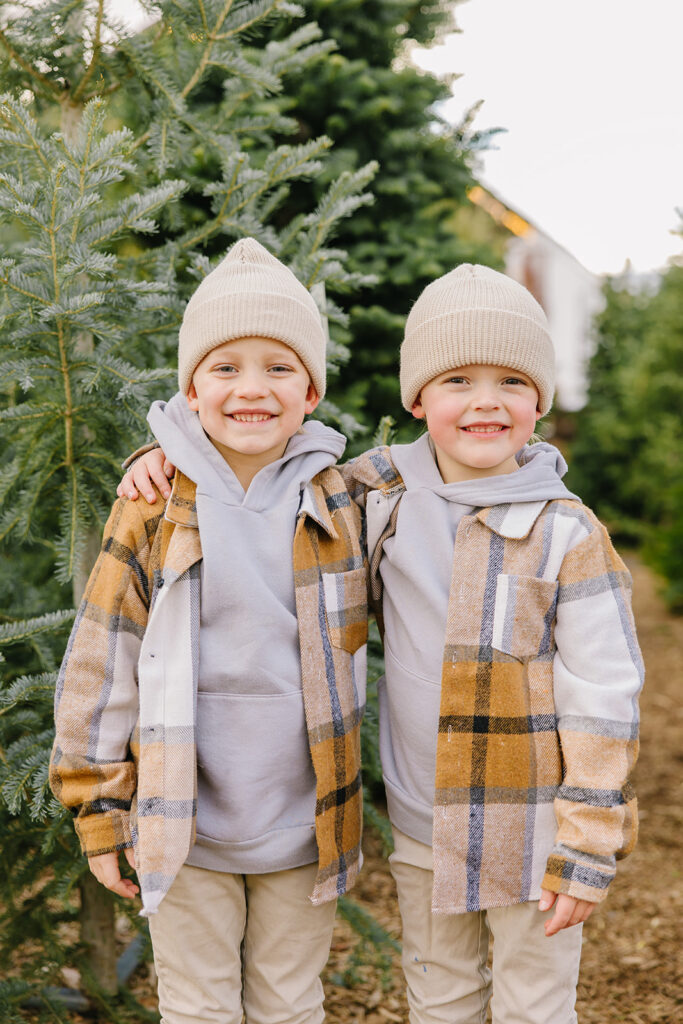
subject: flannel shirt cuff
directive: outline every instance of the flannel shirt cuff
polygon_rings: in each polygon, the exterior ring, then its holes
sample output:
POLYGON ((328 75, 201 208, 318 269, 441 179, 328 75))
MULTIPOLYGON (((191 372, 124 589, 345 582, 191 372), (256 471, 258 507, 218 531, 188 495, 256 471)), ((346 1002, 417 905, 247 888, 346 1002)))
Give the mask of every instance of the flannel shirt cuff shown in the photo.
POLYGON ((126 471, 141 457, 150 451, 159 448, 160 444, 155 440, 139 448, 127 457, 122 464, 122 468, 126 471))
POLYGON ((117 809, 110 812, 90 815, 76 819, 74 824, 81 846, 83 854, 88 857, 92 857, 111 852, 115 852, 134 845, 129 812, 117 809))
POLYGON ((616 873, 615 858, 584 853, 558 843, 548 858, 545 875, 541 884, 542 888, 560 894, 566 894, 576 899, 599 903, 606 898, 609 886, 616 873))

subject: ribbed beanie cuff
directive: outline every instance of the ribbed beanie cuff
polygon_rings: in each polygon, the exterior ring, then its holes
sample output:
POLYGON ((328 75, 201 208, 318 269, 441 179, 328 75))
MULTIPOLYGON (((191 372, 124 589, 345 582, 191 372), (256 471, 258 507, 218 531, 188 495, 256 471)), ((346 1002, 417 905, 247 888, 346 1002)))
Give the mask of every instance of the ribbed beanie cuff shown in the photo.
POLYGON ((187 304, 179 334, 178 367, 179 390, 187 395, 195 368, 211 350, 225 342, 251 336, 269 338, 286 344, 297 354, 306 368, 319 397, 323 398, 326 387, 326 340, 321 317, 314 299, 293 273, 253 238, 246 238, 235 243, 220 264, 200 283, 187 304))
POLYGON ((509 367, 525 373, 535 384, 539 393, 538 408, 543 415, 551 408, 554 389, 554 353, 545 313, 527 289, 510 278, 487 267, 465 263, 428 285, 418 298, 408 316, 401 352, 400 383, 403 406, 410 412, 422 388, 441 373, 461 366, 481 364, 509 367))

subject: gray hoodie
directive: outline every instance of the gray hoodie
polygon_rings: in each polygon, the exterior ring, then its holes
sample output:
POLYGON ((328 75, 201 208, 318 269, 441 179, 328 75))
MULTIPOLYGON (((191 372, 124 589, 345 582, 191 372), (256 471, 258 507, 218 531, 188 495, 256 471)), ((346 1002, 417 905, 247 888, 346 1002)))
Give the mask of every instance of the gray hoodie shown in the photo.
POLYGON ((431 846, 436 752, 444 643, 455 537, 460 518, 476 507, 562 498, 576 498, 561 481, 568 468, 560 452, 545 442, 525 447, 517 456, 521 468, 512 473, 445 485, 440 475, 428 433, 412 444, 391 446, 391 456, 407 487, 400 504, 395 535, 385 542, 380 568, 384 591, 383 605, 386 677, 379 687, 380 713, 380 749, 390 819, 397 829, 420 842, 431 846))
POLYGON ((232 470, 203 431, 197 414, 189 409, 185 398, 178 393, 169 403, 154 402, 147 420, 169 459, 197 485, 197 515, 202 548, 199 653, 199 689, 196 709, 198 786, 197 841, 188 858, 188 864, 235 873, 258 873, 282 870, 314 862, 317 858, 314 824, 316 793, 304 715, 292 559, 292 548, 302 489, 315 475, 336 462, 346 446, 342 435, 318 422, 309 421, 290 440, 282 458, 260 469, 245 492, 232 470))

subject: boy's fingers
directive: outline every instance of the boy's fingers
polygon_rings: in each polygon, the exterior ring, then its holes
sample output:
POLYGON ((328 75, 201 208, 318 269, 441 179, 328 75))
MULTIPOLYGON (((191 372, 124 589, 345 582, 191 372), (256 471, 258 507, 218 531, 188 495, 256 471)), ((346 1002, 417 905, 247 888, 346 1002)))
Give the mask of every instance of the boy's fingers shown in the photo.
POLYGON ((165 457, 161 451, 157 450, 145 454, 132 468, 133 478, 136 486, 151 505, 156 502, 156 496, 152 484, 156 486, 165 498, 170 497, 170 487, 167 475, 164 470, 165 457))
POLYGON ((122 878, 120 873, 117 853, 113 852, 89 858, 90 869, 99 882, 111 891, 125 898, 133 898, 139 891, 139 887, 129 879, 122 878))
POLYGON ((555 904, 555 912, 552 918, 545 922, 545 932, 548 937, 567 927, 574 911, 576 901, 563 894, 559 895, 555 904))
POLYGON ((555 912, 552 918, 546 921, 544 925, 546 935, 551 936, 564 929, 586 921, 593 911, 595 904, 584 900, 579 900, 561 893, 557 899, 555 912))
POLYGON ((121 497, 126 497, 132 500, 137 500, 139 494, 135 487, 132 471, 128 470, 117 488, 117 494, 121 497))
POLYGON ((136 871, 135 855, 133 847, 127 847, 124 849, 124 853, 129 864, 132 869, 136 871))
POLYGON ((166 472, 166 462, 159 463, 156 461, 149 466, 149 473, 152 480, 164 497, 169 498, 171 491, 169 484, 169 476, 166 472))
POLYGON ((141 459, 132 467, 133 480, 135 485, 149 503, 152 504, 156 502, 156 494, 153 488, 149 470, 143 458, 141 459))
POLYGON ((547 911, 552 907, 556 900, 557 894, 549 890, 541 889, 541 897, 539 903, 539 911, 547 911))

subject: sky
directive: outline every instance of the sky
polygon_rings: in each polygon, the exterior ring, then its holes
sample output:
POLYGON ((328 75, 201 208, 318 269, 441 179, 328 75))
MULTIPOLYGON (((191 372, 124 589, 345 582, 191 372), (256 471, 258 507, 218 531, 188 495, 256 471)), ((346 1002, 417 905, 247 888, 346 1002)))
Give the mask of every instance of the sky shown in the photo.
MULTIPOLYGON (((473 127, 507 129, 494 140, 495 149, 481 155, 479 179, 506 203, 560 243, 593 273, 620 273, 628 259, 637 273, 663 268, 669 258, 683 252, 683 239, 671 233, 681 223, 675 209, 683 207, 683 79, 680 47, 683 36, 683 3, 679 0, 467 0, 455 9, 459 30, 428 51, 413 49, 412 61, 436 74, 460 74, 441 113, 456 124, 474 103, 483 101, 473 127)), ((136 0, 115 0, 116 12, 135 21, 136 0)))
POLYGON ((554 238, 594 273, 619 273, 629 259, 635 271, 644 272, 665 266, 668 258, 683 252, 683 239, 670 233, 681 223, 675 209, 683 207, 683 76, 682 71, 683 5, 680 0, 469 0, 456 8, 456 21, 460 30, 429 51, 412 51, 413 62, 435 73, 461 73, 452 86, 453 97, 440 111, 450 121, 459 122, 468 108, 483 99, 474 128, 504 127, 507 131, 494 139, 495 150, 482 154, 480 180, 509 205, 554 238))

